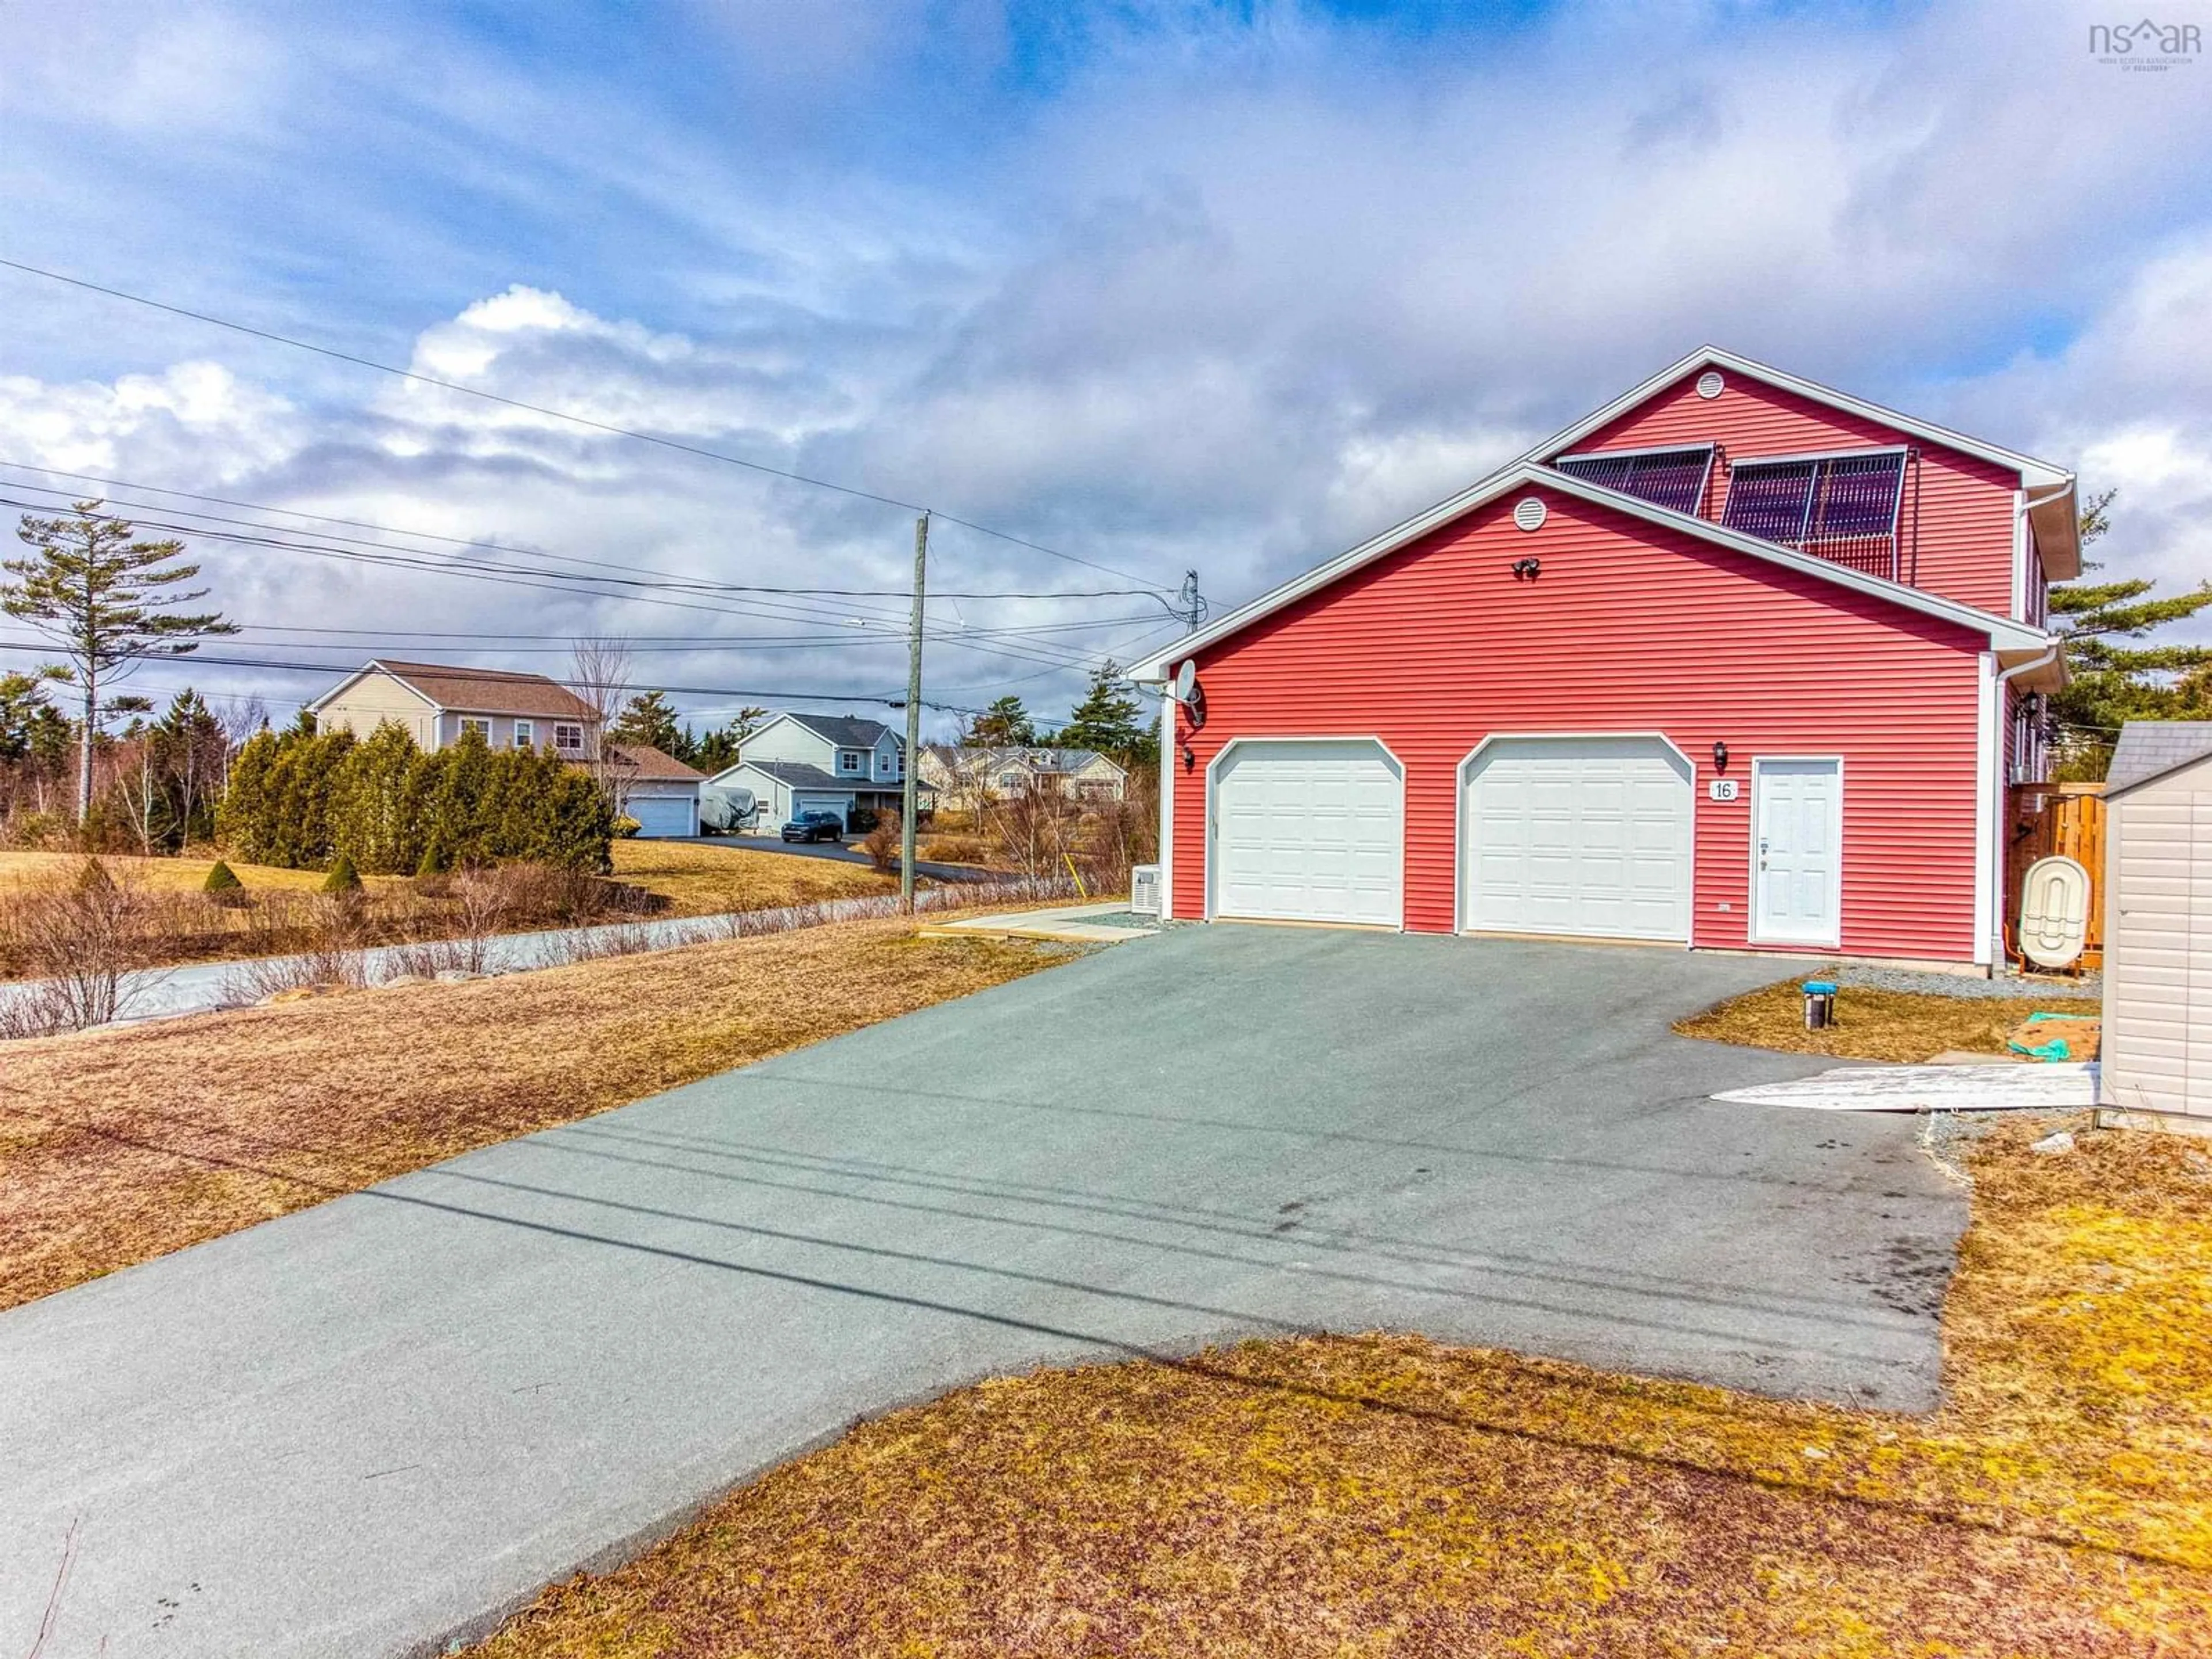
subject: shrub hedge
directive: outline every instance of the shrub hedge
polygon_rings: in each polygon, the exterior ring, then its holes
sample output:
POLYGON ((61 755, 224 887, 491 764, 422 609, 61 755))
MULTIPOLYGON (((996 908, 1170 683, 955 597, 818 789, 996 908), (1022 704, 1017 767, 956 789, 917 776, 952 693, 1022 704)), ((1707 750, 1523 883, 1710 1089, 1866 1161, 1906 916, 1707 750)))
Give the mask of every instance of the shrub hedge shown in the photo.
POLYGON ((404 728, 386 722, 364 741, 344 731, 320 734, 301 728, 259 733, 241 747, 216 816, 217 836, 227 852, 246 861, 295 868, 327 868, 342 855, 360 872, 399 875, 524 860, 591 873, 608 872, 615 816, 605 794, 588 775, 540 750, 492 750, 476 732, 434 754, 421 751, 404 728))

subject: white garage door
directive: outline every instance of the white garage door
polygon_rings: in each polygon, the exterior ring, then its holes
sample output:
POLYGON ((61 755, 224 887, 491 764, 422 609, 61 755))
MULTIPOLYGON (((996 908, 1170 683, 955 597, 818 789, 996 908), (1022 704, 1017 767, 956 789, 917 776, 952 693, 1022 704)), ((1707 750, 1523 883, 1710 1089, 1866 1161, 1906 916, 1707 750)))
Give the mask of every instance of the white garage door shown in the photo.
POLYGON ((697 834, 693 815, 696 802, 690 798, 641 797, 633 795, 627 804, 628 813, 640 823, 640 837, 681 837, 697 834))
POLYGON ((1466 926, 1477 930, 1687 941, 1690 928, 1692 785, 1687 763, 1658 738, 1511 738, 1490 744, 1470 763, 1461 816, 1465 838, 1462 875, 1466 926))
POLYGON ((1247 743, 1234 748, 1216 775, 1214 785, 1214 914, 1223 917, 1398 925, 1402 920, 1403 788, 1398 767, 1372 739, 1247 743))

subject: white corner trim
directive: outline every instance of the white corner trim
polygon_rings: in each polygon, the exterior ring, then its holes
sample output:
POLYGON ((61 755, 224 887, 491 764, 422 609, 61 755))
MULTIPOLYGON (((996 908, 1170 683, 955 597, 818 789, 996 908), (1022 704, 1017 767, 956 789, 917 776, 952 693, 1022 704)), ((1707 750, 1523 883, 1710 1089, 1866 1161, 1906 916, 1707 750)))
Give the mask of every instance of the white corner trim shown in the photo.
POLYGON ((1999 741, 1999 709, 2002 690, 1996 653, 1986 651, 1980 658, 1975 760, 1975 846, 1973 916, 1973 962, 1989 967, 1996 961, 1996 898, 2002 866, 1996 854, 2002 830, 1996 775, 2001 761, 1999 741))
POLYGON ((1175 811, 1174 774, 1180 759, 1176 743, 1176 703, 1171 698, 1161 698, 1159 804, 1159 871, 1161 919, 1164 922, 1173 918, 1174 815, 1175 811))

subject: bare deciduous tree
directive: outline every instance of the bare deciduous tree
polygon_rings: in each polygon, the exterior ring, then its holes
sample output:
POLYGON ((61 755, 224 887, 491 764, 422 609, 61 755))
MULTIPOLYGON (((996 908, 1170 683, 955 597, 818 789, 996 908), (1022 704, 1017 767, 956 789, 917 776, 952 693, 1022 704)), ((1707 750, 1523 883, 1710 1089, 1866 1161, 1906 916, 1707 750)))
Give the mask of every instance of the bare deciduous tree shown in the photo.
POLYGON ((594 778, 619 816, 625 811, 628 781, 611 750, 607 738, 624 704, 632 672, 633 655, 630 641, 619 635, 589 635, 575 640, 571 652, 571 689, 590 707, 592 713, 586 717, 586 759, 594 778))

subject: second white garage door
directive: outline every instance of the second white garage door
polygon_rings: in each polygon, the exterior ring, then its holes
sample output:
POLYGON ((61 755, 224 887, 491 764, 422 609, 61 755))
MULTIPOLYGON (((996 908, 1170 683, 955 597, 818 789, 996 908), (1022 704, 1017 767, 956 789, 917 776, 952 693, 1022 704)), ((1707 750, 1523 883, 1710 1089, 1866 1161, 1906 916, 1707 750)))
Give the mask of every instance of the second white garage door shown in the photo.
POLYGON ((1687 941, 1690 928, 1692 784, 1687 763, 1656 738, 1601 737, 1502 738, 1486 746, 1468 764, 1462 814, 1464 843, 1462 868, 1464 925, 1475 930, 1687 941))
POLYGON ((1241 743, 1222 762, 1213 781, 1213 914, 1222 917, 1400 926, 1402 919, 1403 791, 1398 766, 1371 739, 1241 743))

